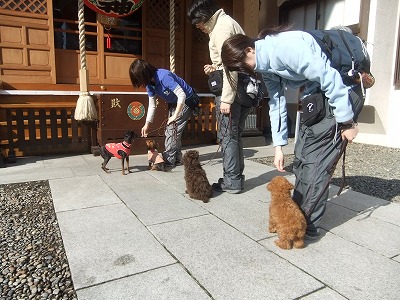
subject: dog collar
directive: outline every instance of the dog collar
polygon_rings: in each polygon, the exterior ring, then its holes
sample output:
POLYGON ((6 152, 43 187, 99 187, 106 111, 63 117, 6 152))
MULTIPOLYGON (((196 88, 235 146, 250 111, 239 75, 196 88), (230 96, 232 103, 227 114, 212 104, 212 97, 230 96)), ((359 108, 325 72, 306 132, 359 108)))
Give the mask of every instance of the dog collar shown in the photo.
POLYGON ((131 144, 129 144, 124 141, 122 142, 122 146, 124 146, 126 148, 130 149, 131 144))

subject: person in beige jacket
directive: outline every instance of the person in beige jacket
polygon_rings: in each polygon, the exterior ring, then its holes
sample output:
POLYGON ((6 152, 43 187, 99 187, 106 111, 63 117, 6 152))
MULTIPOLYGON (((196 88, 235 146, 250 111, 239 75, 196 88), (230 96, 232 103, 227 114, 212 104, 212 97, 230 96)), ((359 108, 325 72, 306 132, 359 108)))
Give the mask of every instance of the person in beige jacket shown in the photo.
POLYGON ((233 35, 239 33, 244 34, 243 30, 237 22, 218 7, 215 0, 192 0, 188 6, 187 16, 190 23, 194 25, 203 32, 209 34, 209 48, 211 64, 204 64, 204 72, 208 75, 217 70, 223 70, 223 84, 221 93, 216 93, 215 101, 218 124, 218 137, 221 146, 223 159, 223 177, 219 178, 218 182, 213 184, 213 189, 218 192, 240 193, 243 188, 244 182, 244 161, 242 139, 242 135, 245 121, 251 109, 252 103, 248 97, 238 97, 237 92, 238 89, 246 89, 245 83, 241 81, 241 75, 233 71, 230 75, 234 82, 233 86, 229 83, 222 64, 221 55, 221 49, 224 41, 233 35))

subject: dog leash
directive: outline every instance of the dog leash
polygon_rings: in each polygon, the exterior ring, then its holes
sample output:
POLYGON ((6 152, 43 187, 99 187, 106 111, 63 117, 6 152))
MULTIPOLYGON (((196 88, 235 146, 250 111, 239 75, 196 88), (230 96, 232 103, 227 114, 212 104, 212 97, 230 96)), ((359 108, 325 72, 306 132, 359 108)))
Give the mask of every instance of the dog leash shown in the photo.
POLYGON ((167 119, 168 121, 168 118, 164 120, 159 127, 153 130, 148 132, 146 137, 138 137, 141 138, 145 138, 147 139, 151 137, 152 136, 148 136, 152 133, 157 131, 158 135, 158 137, 164 136, 160 134, 159 130, 162 128, 165 130, 167 119))
POLYGON ((333 174, 340 159, 342 156, 342 174, 341 183, 338 193, 337 191, 337 196, 339 196, 344 188, 345 186, 345 163, 346 149, 348 144, 348 140, 346 139, 345 138, 342 144, 339 153, 338 159, 336 162, 333 166, 330 172, 330 178, 332 178, 333 174))
MULTIPOLYGON (((200 165, 203 166, 209 164, 213 160, 220 149, 222 144, 222 142, 224 138, 225 137, 228 130, 228 127, 230 127, 232 123, 231 115, 231 111, 229 114, 229 121, 228 125, 225 130, 224 134, 222 136, 221 142, 220 142, 218 147, 216 151, 212 157, 209 161, 200 165)), ((220 118, 221 112, 219 112, 218 117, 218 119, 221 120, 220 118)), ((220 123, 222 121, 218 122, 220 123)))

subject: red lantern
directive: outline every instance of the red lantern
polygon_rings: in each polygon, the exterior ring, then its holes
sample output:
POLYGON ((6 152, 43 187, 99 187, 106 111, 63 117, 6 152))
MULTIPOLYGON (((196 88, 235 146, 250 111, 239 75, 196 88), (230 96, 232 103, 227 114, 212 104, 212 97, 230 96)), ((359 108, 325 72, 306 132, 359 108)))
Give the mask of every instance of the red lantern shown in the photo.
POLYGON ((125 17, 131 14, 139 8, 145 0, 84 0, 85 5, 98 13, 108 16, 112 17, 119 18, 125 17))

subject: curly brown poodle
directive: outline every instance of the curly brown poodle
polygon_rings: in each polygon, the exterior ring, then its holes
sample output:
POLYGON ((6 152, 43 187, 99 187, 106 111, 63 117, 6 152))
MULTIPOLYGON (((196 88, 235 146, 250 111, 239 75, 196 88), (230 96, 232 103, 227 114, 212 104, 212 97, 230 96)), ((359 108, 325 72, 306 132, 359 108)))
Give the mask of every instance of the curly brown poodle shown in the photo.
POLYGON ((209 200, 212 196, 212 188, 206 175, 206 173, 202 167, 199 160, 199 152, 196 150, 190 150, 185 153, 183 157, 184 171, 184 177, 186 184, 186 193, 190 195, 188 196, 193 199, 201 200, 205 203, 209 202, 209 200))
POLYGON ((148 152, 148 169, 151 170, 165 171, 164 167, 165 163, 163 158, 161 154, 157 150, 159 147, 158 143, 154 140, 146 140, 146 144, 148 152))
POLYGON ((294 187, 284 176, 276 176, 266 185, 271 194, 271 200, 269 210, 269 232, 274 233, 278 233, 278 240, 274 241, 277 246, 283 249, 300 248, 304 248, 304 240, 307 224, 304 215, 295 202, 291 199, 291 191, 294 187))

